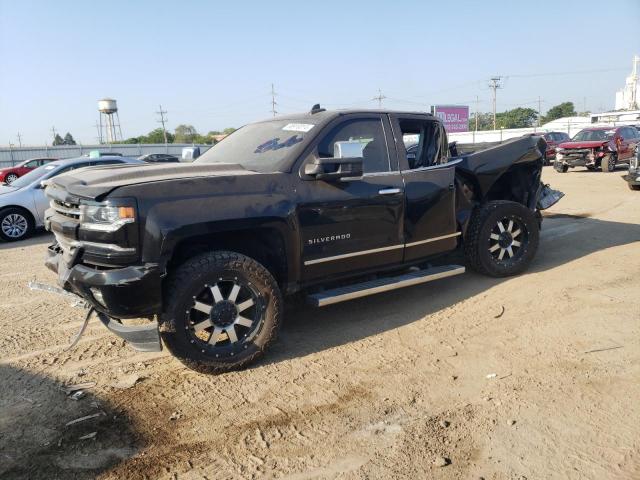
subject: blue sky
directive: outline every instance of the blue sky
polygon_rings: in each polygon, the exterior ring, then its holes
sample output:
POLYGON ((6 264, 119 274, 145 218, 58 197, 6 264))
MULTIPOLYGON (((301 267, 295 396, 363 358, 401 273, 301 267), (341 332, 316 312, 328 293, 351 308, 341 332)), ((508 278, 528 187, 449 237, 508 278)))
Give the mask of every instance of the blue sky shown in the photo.
POLYGON ((505 75, 504 88, 498 92, 498 111, 521 105, 536 108, 538 95, 543 98, 542 110, 568 99, 592 111, 613 108, 615 91, 623 86, 634 53, 640 54, 640 0, 514 2, 510 1, 300 1, 285 2, 243 1, 56 1, 0 0, 0 144, 16 143, 19 131, 25 144, 50 143, 52 125, 63 134, 68 131, 85 144, 96 142, 97 99, 107 96, 117 98, 124 137, 144 134, 156 127, 158 104, 168 111, 169 129, 181 123, 193 124, 201 133, 238 125, 270 116, 270 85, 274 82, 281 113, 308 110, 315 101, 334 108, 375 107, 374 97, 380 87, 386 97, 383 107, 422 110, 435 103, 470 103, 480 98, 480 111, 490 111, 490 93, 486 82, 491 75, 505 75), (564 72, 591 71, 580 75, 564 72))

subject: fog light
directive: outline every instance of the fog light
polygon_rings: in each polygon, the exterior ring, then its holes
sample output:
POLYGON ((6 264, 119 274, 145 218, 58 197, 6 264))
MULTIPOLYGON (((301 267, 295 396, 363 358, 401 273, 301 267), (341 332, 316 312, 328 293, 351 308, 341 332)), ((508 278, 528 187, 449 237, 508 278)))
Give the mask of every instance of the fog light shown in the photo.
POLYGON ((104 301, 103 294, 98 288, 93 288, 93 286, 90 290, 95 300, 102 306, 106 306, 104 301))

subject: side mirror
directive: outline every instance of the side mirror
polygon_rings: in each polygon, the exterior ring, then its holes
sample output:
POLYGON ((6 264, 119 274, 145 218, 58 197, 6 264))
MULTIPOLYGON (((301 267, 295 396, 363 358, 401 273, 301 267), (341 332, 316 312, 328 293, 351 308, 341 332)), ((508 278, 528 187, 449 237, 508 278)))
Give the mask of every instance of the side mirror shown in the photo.
POLYGON ((314 158, 311 162, 306 164, 304 168, 304 174, 316 180, 337 180, 345 178, 357 178, 363 176, 363 158, 359 157, 353 158, 337 158, 314 158))

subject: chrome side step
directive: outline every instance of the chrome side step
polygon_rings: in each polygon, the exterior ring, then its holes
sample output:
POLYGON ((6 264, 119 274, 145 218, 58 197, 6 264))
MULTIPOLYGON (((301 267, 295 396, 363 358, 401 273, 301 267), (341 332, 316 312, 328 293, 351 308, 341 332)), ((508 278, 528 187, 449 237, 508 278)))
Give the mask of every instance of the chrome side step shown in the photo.
POLYGON ((321 307, 374 294, 428 282, 464 273, 466 267, 457 265, 444 265, 430 268, 406 274, 393 277, 387 277, 324 291, 319 293, 308 295, 307 299, 310 304, 317 307, 321 307))

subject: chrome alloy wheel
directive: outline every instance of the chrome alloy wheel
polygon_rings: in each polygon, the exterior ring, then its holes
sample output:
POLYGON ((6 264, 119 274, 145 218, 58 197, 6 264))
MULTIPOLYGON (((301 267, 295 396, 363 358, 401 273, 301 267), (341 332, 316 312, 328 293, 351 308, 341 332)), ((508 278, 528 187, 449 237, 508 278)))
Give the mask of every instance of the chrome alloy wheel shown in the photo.
POLYGON ((185 328, 189 331, 191 338, 190 342, 201 348, 203 353, 209 352, 218 355, 233 355, 236 351, 247 347, 248 342, 258 333, 263 322, 266 303, 252 284, 241 280, 237 277, 229 278, 220 277, 214 285, 206 284, 198 295, 194 296, 192 308, 186 312, 189 320, 185 328))
POLYGON ((515 261, 522 253, 527 240, 527 230, 523 223, 517 218, 510 217, 499 220, 491 231, 488 249, 493 259, 497 262, 504 262, 515 261))
POLYGON ((22 215, 18 213, 11 213, 3 218, 0 227, 3 233, 8 237, 14 239, 18 239, 22 237, 27 233, 28 227, 28 222, 26 218, 22 215))
POLYGON ((15 173, 11 173, 6 176, 5 181, 8 184, 10 184, 19 178, 18 175, 14 174, 15 173))

